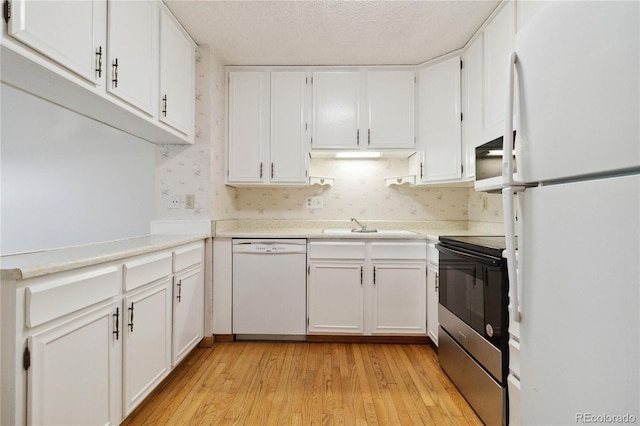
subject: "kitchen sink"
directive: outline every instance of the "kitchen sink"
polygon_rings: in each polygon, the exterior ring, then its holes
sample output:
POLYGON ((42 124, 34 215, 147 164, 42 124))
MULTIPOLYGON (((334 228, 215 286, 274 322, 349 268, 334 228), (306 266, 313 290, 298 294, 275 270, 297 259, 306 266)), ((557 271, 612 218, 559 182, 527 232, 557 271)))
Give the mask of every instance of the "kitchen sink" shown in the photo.
POLYGON ((399 235, 415 235, 416 233, 411 231, 401 230, 364 230, 355 229, 357 230, 343 229, 333 229, 329 228, 327 229, 323 229, 322 233, 325 234, 346 235, 355 234, 381 234, 386 235, 390 234, 399 235))

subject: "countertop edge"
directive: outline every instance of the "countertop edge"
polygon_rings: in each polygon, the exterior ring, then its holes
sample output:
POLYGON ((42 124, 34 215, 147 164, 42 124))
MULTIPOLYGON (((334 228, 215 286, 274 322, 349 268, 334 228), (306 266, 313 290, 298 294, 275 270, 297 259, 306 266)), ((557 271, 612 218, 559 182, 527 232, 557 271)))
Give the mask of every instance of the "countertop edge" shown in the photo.
POLYGON ((109 262, 145 254, 210 238, 212 235, 200 234, 192 235, 152 235, 122 240, 56 249, 4 256, 0 257, 0 280, 22 280, 41 276, 109 262), (75 255, 79 251, 93 251, 93 254, 75 255))

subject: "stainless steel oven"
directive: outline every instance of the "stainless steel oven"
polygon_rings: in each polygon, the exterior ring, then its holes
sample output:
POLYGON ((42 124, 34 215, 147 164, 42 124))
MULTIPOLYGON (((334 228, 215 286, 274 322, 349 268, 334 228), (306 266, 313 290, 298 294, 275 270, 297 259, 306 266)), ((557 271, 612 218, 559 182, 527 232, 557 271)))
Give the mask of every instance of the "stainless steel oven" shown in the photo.
POLYGON ((487 424, 507 424, 507 399, 506 382, 508 371, 508 279, 506 261, 502 256, 505 245, 504 237, 441 237, 437 247, 440 253, 439 268, 439 361, 441 366, 481 418, 487 424))

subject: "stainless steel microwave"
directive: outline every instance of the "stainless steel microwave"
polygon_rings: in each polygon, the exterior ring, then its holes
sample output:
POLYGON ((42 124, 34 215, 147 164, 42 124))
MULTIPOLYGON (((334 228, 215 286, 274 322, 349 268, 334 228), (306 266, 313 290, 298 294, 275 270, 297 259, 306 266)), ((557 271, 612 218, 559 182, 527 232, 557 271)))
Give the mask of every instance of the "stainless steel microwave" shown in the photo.
MULTIPOLYGON (((476 191, 491 192, 498 192, 504 187, 504 183, 502 174, 503 158, 503 135, 493 140, 484 144, 480 145, 475 148, 475 181, 474 186, 476 191)), ((513 166, 513 172, 516 173, 515 150, 512 153, 514 159, 513 166)), ((515 130, 514 132, 514 142, 515 140, 515 130)))

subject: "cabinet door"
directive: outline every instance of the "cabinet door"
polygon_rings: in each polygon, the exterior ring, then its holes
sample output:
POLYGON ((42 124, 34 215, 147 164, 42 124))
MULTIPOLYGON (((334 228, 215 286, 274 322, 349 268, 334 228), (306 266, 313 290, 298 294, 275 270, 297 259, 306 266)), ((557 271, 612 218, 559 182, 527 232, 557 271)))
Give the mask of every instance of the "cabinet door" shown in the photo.
POLYGON ((108 88, 109 92, 151 116, 155 116, 158 85, 157 75, 158 65, 158 6, 155 1, 150 0, 138 1, 109 1, 109 28, 108 35, 109 45, 108 88))
POLYGON ((262 183, 265 179, 267 170, 265 170, 266 153, 269 135, 269 104, 268 73, 257 71, 239 71, 229 73, 228 120, 228 182, 262 183))
POLYGON ((360 334, 364 332, 363 320, 364 282, 364 267, 362 262, 315 262, 311 261, 309 274, 308 309, 308 333, 360 334))
POLYGON ((462 124, 463 151, 464 177, 471 179, 475 176, 475 146, 488 141, 482 140, 483 120, 483 37, 481 34, 468 48, 464 55, 463 62, 464 66, 462 71, 464 84, 462 84, 463 94, 463 110, 464 118, 462 124))
POLYGON ((426 334, 426 262, 389 263, 375 262, 373 266, 373 294, 372 317, 372 334, 392 335, 397 334, 426 334))
POLYGON ((199 265, 174 276, 173 302, 173 346, 172 365, 175 366, 202 340, 203 334, 204 316, 203 312, 204 306, 204 283, 202 266, 199 265))
POLYGON ((307 77, 305 72, 271 72, 271 127, 270 150, 270 181, 274 183, 305 183, 307 178, 307 170, 308 146, 306 140, 306 85, 307 77))
POLYGON ((504 121, 507 83, 508 59, 514 49, 515 17, 513 2, 507 2, 505 6, 495 17, 483 32, 484 48, 484 126, 487 141, 502 135, 503 131, 502 125, 504 121))
POLYGON ((439 284, 438 267, 429 263, 427 274, 427 331, 428 335, 435 345, 438 346, 438 328, 439 324, 438 315, 439 293, 438 290, 439 284))
POLYGON ((122 331, 124 345, 123 366, 123 380, 124 400, 123 413, 126 417, 153 389, 170 372, 171 362, 171 293, 170 278, 165 278, 152 285, 135 292, 128 293, 123 299, 123 311, 122 331))
POLYGON ((42 1, 12 0, 11 4, 12 16, 6 29, 10 35, 89 81, 96 83, 103 81, 105 75, 102 71, 106 63, 106 22, 107 4, 106 0, 79 1, 42 1))
POLYGON ((195 66, 195 48, 189 38, 167 10, 161 9, 160 30, 160 103, 159 120, 186 135, 192 135, 194 126, 195 66))
POLYGON ((365 136, 360 134, 359 125, 360 79, 360 72, 347 71, 329 71, 325 72, 314 72, 312 77, 313 85, 313 126, 312 149, 356 149, 365 136))
POLYGON ((461 178, 461 126, 460 103, 460 58, 457 56, 420 70, 419 109, 420 113, 419 122, 419 140, 422 157, 422 182, 431 182, 457 180, 461 178))
POLYGON ((367 76, 367 111, 368 117, 367 146, 371 148, 414 148, 415 144, 415 71, 368 71, 367 76))
POLYGON ((117 424, 120 420, 118 405, 118 399, 120 382, 118 378, 119 366, 121 333, 116 337, 115 328, 116 301, 113 299, 108 302, 34 335, 28 339, 31 350, 31 367, 28 374, 28 417, 30 424, 78 424, 117 424))

